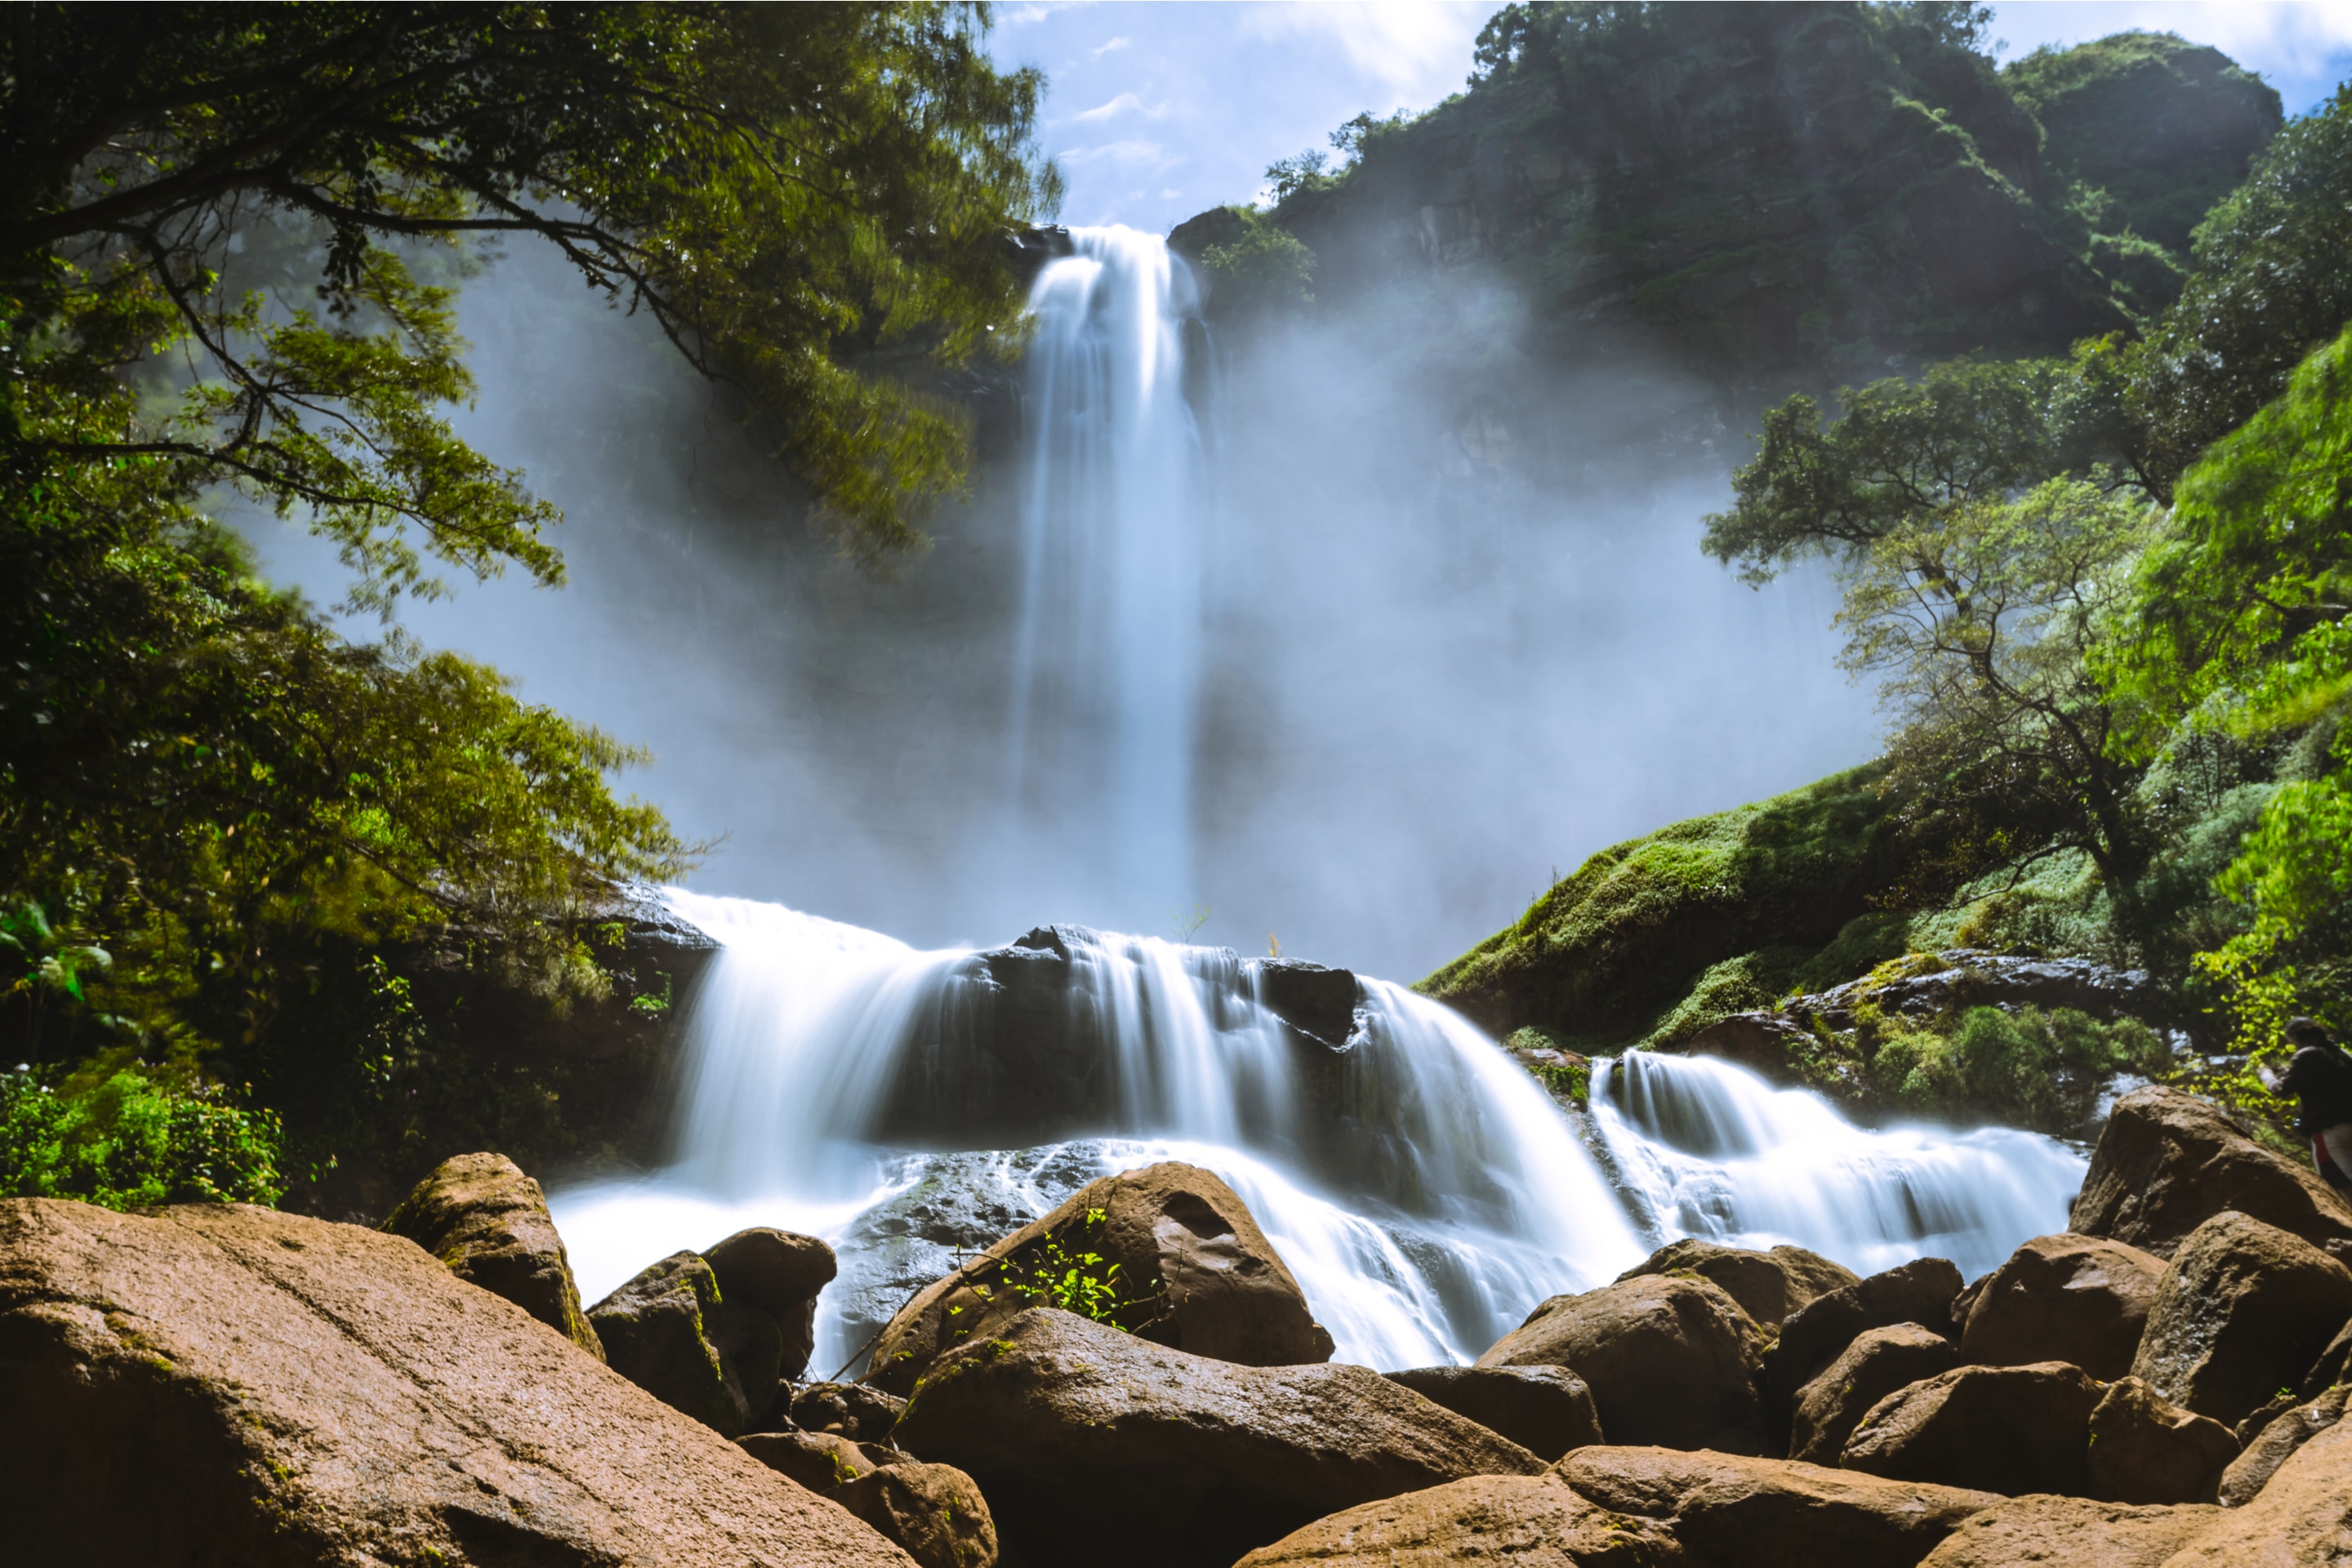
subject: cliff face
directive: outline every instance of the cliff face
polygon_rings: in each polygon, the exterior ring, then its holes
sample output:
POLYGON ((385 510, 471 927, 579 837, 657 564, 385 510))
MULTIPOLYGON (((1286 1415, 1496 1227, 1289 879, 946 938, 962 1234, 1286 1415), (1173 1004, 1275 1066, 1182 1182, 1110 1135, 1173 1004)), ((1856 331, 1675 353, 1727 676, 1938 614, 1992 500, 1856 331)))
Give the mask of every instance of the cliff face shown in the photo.
POLYGON ((1903 8, 1815 5, 1509 7, 1488 28, 1471 89, 1414 121, 1358 122, 1354 162, 1338 174, 1298 177, 1270 217, 1314 251, 1317 307, 1328 315, 1405 280, 1471 267, 1500 270, 1523 297, 1551 358, 1663 350, 1720 386, 1741 389, 1879 376, 1908 361, 1972 351, 2045 352, 2126 323, 2164 299, 2186 226, 2236 180, 2277 121, 2275 96, 2217 54, 2168 39, 2034 57, 2032 71, 2008 79, 1971 47, 1903 8), (2120 243, 2136 221, 2161 241, 2120 243))

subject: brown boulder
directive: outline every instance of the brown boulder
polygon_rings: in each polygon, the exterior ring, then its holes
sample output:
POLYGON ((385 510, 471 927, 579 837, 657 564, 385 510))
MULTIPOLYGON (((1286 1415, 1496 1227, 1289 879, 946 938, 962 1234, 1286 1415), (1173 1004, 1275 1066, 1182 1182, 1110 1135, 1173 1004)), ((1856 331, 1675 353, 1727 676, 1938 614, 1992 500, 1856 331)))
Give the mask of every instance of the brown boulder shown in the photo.
POLYGON ((1961 1366, 1889 1395, 1868 1412, 1841 1455, 1842 1467, 1885 1477, 2013 1495, 2044 1491, 2083 1496, 2088 1489, 2088 1418, 2101 1398, 2101 1386, 2072 1364, 2050 1363, 2013 1368, 1961 1366))
POLYGON ((1797 1394, 1865 1331, 1907 1322, 1949 1337, 1952 1330, 1951 1303, 1962 1286, 1958 1268, 1950 1260, 1924 1257, 1830 1292, 1793 1311, 1782 1325, 1780 1336, 1764 1352, 1759 1387, 1769 1436, 1777 1441, 1783 1439, 1797 1394))
POLYGON ((906 1568, 898 1548, 555 1337, 520 1307, 463 1282, 405 1240, 357 1227, 242 1205, 182 1205, 130 1216, 68 1201, 0 1202, 0 1409, 39 1417, 0 1421, 0 1494, 12 1560, 98 1565, 219 1563, 247 1568, 359 1568, 379 1563, 725 1565, 763 1562, 822 1568, 906 1568))
POLYGON ((452 1157, 418 1183, 381 1227, 415 1242, 465 1280, 513 1302, 601 1360, 604 1352, 582 1310, 576 1285, 540 1184, 502 1154, 484 1152, 452 1157))
POLYGON ((2352 1270, 2296 1237, 2243 1214, 2224 1211, 2199 1226, 2179 1247, 2161 1281, 2132 1371, 2152 1389, 2175 1404, 2232 1426, 2279 1391, 2296 1387, 2330 1340, 2352 1315, 2352 1270))
POLYGON ((1860 1281, 1857 1276, 1835 1262, 1801 1247, 1783 1244, 1766 1251, 1736 1248, 1694 1237, 1669 1244, 1619 1277, 1619 1282, 1638 1277, 1685 1272, 1709 1279, 1726 1290, 1759 1326, 1776 1331, 1788 1315, 1819 1297, 1860 1281))
POLYGON ((1464 1367, 1448 1365, 1390 1373, 1384 1375, 1444 1407, 1489 1428, 1549 1462, 1579 1447, 1603 1442, 1602 1431, 1590 1387, 1573 1373, 1560 1366, 1464 1367))
POLYGON ((977 1486, 966 1473, 947 1465, 902 1460, 835 1487, 827 1496, 900 1546, 922 1568, 994 1568, 998 1556, 998 1542, 991 1512, 977 1486))
POLYGON ((1834 1467, 1855 1426, 1880 1400, 1915 1383, 1936 1376, 1954 1366, 1957 1355, 1949 1341, 1916 1324, 1904 1323, 1866 1331, 1800 1392, 1792 1422, 1790 1458, 1834 1467))
POLYGON ((793 1394, 789 1409, 792 1423, 807 1431, 836 1434, 854 1442, 877 1443, 889 1440, 907 1400, 856 1384, 819 1383, 804 1385, 793 1394))
POLYGON ((2337 1384, 2315 1399, 2279 1414, 2262 1426, 2238 1457, 2227 1465, 2218 1487, 2219 1500, 2225 1506, 2239 1507, 2252 1501, 2294 1453, 2315 1436, 2342 1421, 2352 1388, 2337 1384))
POLYGON ((1645 1275, 1578 1295, 1553 1297, 1479 1358, 1477 1366, 1551 1365, 1567 1367, 1590 1385, 1602 1427, 1613 1441, 1686 1448, 1737 1446, 1754 1451, 1755 1379, 1759 1335, 1754 1324, 1726 1290, 1704 1279, 1645 1275))
POLYGON ((937 1357, 969 1341, 983 1339, 1034 1301, 1014 1287, 1041 1273, 1061 1274, 1061 1259, 1098 1254, 1121 1294, 1116 1321, 1152 1341, 1193 1354, 1248 1365, 1286 1365, 1328 1361, 1333 1347, 1328 1332, 1314 1321, 1297 1283, 1239 1197, 1219 1177, 1197 1167, 1171 1162, 1099 1179, 1042 1218, 1003 1238, 914 1298, 887 1323, 876 1343, 866 1381, 895 1394, 908 1394, 937 1357))
POLYGON ((1988 1493, 1891 1480, 1791 1461, 1656 1448, 1601 1447, 1578 1450, 1554 1468, 1573 1490, 1603 1509, 1666 1524, 1690 1568, 1804 1568, 1832 1563, 1843 1568, 1911 1568, 1963 1520, 2000 1500, 1988 1493))
POLYGON ((1651 1521, 1611 1513, 1578 1495, 1555 1475, 1475 1477, 1361 1505, 1329 1515, 1245 1556, 1234 1568, 1447 1568, 1489 1563, 1516 1568, 1667 1568, 1685 1561, 1668 1532, 1651 1521))
POLYGON ((1518 1446, 1362 1367, 1324 1364, 1255 1368, 1184 1353, 1056 1309, 1031 1309, 990 1336, 941 1356, 898 1419, 898 1442, 913 1455, 963 1468, 987 1493, 1005 1545, 1034 1565, 1098 1561, 1103 1541, 1118 1540, 1122 1562, 1192 1563, 1232 1558, 1339 1509, 1479 1474, 1540 1474, 1543 1462, 1518 1446))
POLYGON ((2189 1234, 2226 1209, 2247 1214, 2322 1247, 2330 1239, 2352 1240, 2352 1210, 2313 1171, 2262 1147, 2237 1129, 2213 1105, 2177 1089, 2150 1085, 2119 1100, 2100 1136, 2070 1220, 2073 1232, 2117 1239, 2168 1258, 2189 1234))
POLYGON ((589 1315, 614 1370, 648 1392, 728 1436, 742 1432, 754 1415, 763 1414, 775 1394, 782 1341, 774 1322, 754 1310, 726 1308, 713 1272, 698 1254, 683 1250, 643 1270, 590 1310, 589 1315))
POLYGON ((2110 1383, 2090 1417, 2088 1459, 2091 1495, 2103 1500, 2135 1504, 2212 1503, 2222 1470, 2239 1453, 2239 1444, 2230 1429, 2209 1418, 2183 1411, 2157 1395, 2135 1376, 2110 1383))
POLYGON ((1960 1339, 1960 1360, 1977 1365, 2019 1365, 2048 1361, 2070 1362, 2102 1382, 2124 1376, 2130 1369, 2165 1267, 2164 1260, 2124 1243, 2071 1234, 2031 1239, 1973 1289, 1960 1339))
POLYGON ((2340 1422, 2315 1435, 2286 1460, 2251 1500, 2240 1507, 2220 1510, 2210 1523, 2167 1563, 2167 1568, 2337 1568, 2352 1556, 2352 1422, 2340 1422))
POLYGON ((837 1275, 837 1260, 831 1247, 821 1239, 770 1227, 753 1227, 732 1235, 703 1252, 728 1302, 757 1309, 776 1320, 781 1334, 781 1377, 796 1380, 805 1373, 814 1342, 814 1321, 818 1295, 837 1275))
POLYGON ((2220 1516, 2221 1510, 2209 1506, 2142 1507, 2055 1496, 2029 1496, 2003 1501, 1963 1522, 1922 1561, 1921 1568, 2017 1568, 2029 1563, 2040 1568, 2158 1568, 2220 1516))
POLYGON ((785 1431, 746 1434, 735 1439, 737 1445, 757 1460, 811 1490, 824 1494, 877 1468, 856 1443, 834 1434, 785 1431))

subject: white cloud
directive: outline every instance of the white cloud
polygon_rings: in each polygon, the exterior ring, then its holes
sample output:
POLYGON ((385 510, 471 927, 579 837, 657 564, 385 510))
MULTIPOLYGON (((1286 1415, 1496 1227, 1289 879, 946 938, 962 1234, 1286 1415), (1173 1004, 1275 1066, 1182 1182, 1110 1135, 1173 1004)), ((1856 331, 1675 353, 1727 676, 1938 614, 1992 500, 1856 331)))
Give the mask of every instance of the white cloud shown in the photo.
POLYGON ((1392 101, 1374 106, 1380 113, 1395 107, 1426 108, 1460 87, 1467 72, 1470 47, 1493 5, 1444 3, 1440 0, 1295 0, 1251 6, 1248 28, 1259 37, 1323 38, 1338 43, 1356 72, 1391 95, 1392 101))
POLYGON ((1158 142, 1137 139, 1128 139, 1094 146, 1063 151, 1055 154, 1060 163, 1076 165, 1101 163, 1130 170, 1155 171, 1172 167, 1183 162, 1183 158, 1158 142))
POLYGON ((1105 55, 1129 47, 1132 42, 1129 37, 1122 36, 1114 37, 1089 51, 1090 58, 1098 59, 1105 55))
POLYGON ((1165 118, 1169 111, 1165 103, 1156 107, 1146 105, 1136 92, 1127 90, 1093 109, 1082 111, 1072 117, 1075 121, 1087 122, 1108 120, 1123 114, 1132 113, 1147 120, 1158 120, 1165 118))

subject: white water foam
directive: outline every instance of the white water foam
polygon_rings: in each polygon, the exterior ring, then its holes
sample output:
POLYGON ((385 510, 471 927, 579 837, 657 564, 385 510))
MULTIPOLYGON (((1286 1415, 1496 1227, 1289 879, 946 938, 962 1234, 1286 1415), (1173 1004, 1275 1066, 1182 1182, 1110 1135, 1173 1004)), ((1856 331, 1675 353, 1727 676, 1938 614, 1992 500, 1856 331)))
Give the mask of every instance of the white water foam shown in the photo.
POLYGON ((1392 984, 1365 979, 1347 1058, 1356 1089, 1341 1153, 1358 1155, 1353 1181, 1329 1174, 1329 1106, 1313 1099, 1307 1056, 1256 996, 1260 967, 1226 951, 1057 927, 1070 952, 1071 989, 1097 1020, 1118 1094, 1086 1137, 1013 1151, 905 1150, 879 1140, 877 1124, 901 1073, 973 1047, 973 954, 929 952, 775 906, 671 891, 672 907, 724 943, 690 1002, 676 1163, 653 1178, 560 1191, 551 1200, 587 1299, 596 1299, 657 1258, 760 1223, 824 1236, 843 1251, 844 1277, 820 1305, 818 1373, 848 1362, 907 1292, 951 1268, 954 1245, 979 1245, 1049 1209, 1093 1176, 1172 1158, 1213 1169, 1241 1194, 1334 1336, 1339 1359, 1386 1368, 1472 1360, 1547 1296, 1601 1285, 1668 1238, 1694 1234, 1750 1246, 1794 1240, 1866 1273, 1931 1252, 1979 1274, 2027 1237, 2061 1229, 2083 1163, 2053 1142, 2022 1132, 1858 1130, 1813 1095, 1777 1090, 1725 1064, 1634 1055, 1595 1074, 1592 1132, 1622 1186, 1613 1187, 1571 1120, 1491 1041, 1456 1015, 1392 984))

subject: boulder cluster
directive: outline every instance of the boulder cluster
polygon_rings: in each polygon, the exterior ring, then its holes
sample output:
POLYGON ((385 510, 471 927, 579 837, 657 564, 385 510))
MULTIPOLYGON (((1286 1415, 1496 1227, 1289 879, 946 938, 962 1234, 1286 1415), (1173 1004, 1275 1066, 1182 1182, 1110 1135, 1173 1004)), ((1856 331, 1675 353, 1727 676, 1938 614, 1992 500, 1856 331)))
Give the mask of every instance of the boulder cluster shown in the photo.
POLYGON ((811 1379, 814 1307, 835 1264, 822 1240, 760 1227, 660 1260, 583 1311, 537 1184, 496 1154, 448 1161, 377 1232, 241 1205, 181 1205, 132 1215, 43 1199, 0 1204, 0 1499, 26 1561, 395 1564, 1090 1564, 1709 1568, 1713 1565, 2335 1564, 2351 1540, 2352 1208, 2188 1094, 2147 1088, 2117 1104, 2064 1234, 2034 1238, 1973 1284, 1934 1257, 1864 1278, 1808 1251, 1675 1241, 1608 1286, 1545 1301, 1474 1364, 1381 1373, 1345 1364, 1241 1199, 1212 1173, 1171 1163, 1103 1179, 914 1296, 867 1347, 863 1382, 811 1379))

